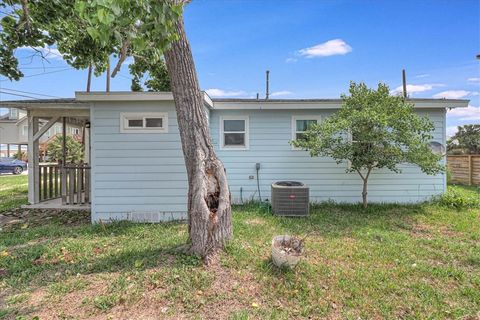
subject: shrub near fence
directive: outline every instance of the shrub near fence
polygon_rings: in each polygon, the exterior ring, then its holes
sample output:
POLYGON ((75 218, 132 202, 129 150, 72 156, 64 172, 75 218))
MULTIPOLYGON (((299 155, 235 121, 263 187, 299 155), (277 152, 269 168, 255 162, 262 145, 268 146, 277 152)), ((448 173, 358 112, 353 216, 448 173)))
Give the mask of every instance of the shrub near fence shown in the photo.
POLYGON ((447 165, 451 175, 451 182, 454 183, 472 185, 480 185, 480 155, 447 155, 447 165))

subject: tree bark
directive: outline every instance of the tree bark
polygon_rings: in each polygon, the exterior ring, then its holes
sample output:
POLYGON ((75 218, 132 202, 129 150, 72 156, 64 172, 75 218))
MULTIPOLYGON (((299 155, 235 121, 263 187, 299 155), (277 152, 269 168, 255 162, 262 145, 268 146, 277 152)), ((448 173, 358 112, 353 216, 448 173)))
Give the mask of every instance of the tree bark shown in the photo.
POLYGON ((368 182, 369 176, 373 168, 369 167, 365 176, 362 175, 360 171, 358 171, 363 181, 363 189, 362 193, 363 207, 366 208, 367 208, 368 204, 368 182))
POLYGON ((366 208, 367 208, 368 204, 367 196, 368 194, 368 178, 363 180, 363 189, 362 193, 363 207, 366 208))
POLYGON ((171 86, 175 102, 178 123, 188 178, 188 220, 189 242, 191 252, 204 258, 224 247, 225 243, 232 237, 230 194, 225 170, 222 163, 215 154, 211 139, 205 111, 203 95, 200 91, 191 49, 184 28, 183 18, 179 18, 175 25, 179 39, 171 44, 171 48, 165 52, 166 65, 171 79, 171 86))

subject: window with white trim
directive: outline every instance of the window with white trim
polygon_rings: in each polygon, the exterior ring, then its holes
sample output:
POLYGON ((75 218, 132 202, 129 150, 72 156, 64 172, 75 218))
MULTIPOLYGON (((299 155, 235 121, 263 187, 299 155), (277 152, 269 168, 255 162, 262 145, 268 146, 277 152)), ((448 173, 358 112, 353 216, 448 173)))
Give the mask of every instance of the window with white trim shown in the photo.
POLYGON ((121 113, 120 126, 120 132, 125 133, 164 133, 168 132, 168 117, 167 113, 158 113, 155 112, 151 113, 121 113))
POLYGON ((229 117, 220 117, 220 137, 221 149, 248 149, 249 145, 249 136, 248 132, 249 128, 249 121, 248 117, 240 116, 233 116, 229 117))
POLYGON ((28 134, 28 125, 23 125, 22 128, 22 134, 23 136, 27 136, 28 134))
POLYGON ((11 108, 10 110, 10 114, 9 118, 12 119, 18 119, 19 117, 19 110, 16 108, 11 108))
MULTIPOLYGON (((320 116, 293 116, 292 119, 292 140, 299 140, 303 139, 305 131, 307 131, 311 126, 319 123, 320 121, 320 116)), ((297 148, 293 147, 294 150, 301 150, 301 148, 297 148)))

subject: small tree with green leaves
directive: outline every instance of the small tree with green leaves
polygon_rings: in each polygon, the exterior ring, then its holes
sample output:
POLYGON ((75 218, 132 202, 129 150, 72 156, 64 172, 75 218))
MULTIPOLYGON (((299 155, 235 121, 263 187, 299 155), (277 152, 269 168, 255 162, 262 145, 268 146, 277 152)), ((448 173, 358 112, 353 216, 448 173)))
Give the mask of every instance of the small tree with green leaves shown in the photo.
POLYGON ((367 208, 368 181, 372 171, 385 168, 397 173, 401 172, 399 166, 403 163, 410 163, 418 165, 422 171, 428 174, 436 174, 444 170, 444 166, 439 163, 443 155, 435 154, 428 145, 432 138, 433 124, 427 117, 421 117, 414 112, 414 106, 401 97, 397 96, 390 96, 388 85, 380 83, 377 90, 370 89, 363 83, 358 84, 351 82, 349 91, 350 95, 342 95, 343 103, 339 111, 318 124, 312 125, 301 138, 290 142, 296 147, 303 148, 309 151, 311 156, 321 156, 332 157, 338 164, 343 163, 348 164, 346 172, 357 172, 363 181, 363 206, 367 208))
MULTIPOLYGON (((83 159, 83 145, 79 142, 74 139, 70 136, 66 136, 66 163, 80 163, 83 159)), ((58 136, 48 144, 47 147, 48 156, 50 161, 55 162, 62 160, 63 156, 63 136, 58 136)))

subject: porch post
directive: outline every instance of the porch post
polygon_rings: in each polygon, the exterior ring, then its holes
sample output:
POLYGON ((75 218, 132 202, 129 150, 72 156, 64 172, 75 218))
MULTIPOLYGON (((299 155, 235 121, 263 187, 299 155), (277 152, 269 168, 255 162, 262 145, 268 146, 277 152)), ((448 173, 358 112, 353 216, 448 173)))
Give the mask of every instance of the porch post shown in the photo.
POLYGON ((86 126, 84 128, 84 162, 90 164, 90 128, 86 126))
POLYGON ((62 164, 65 165, 66 163, 66 117, 63 117, 62 120, 62 164))
POLYGON ((39 126, 39 122, 37 117, 33 117, 30 110, 27 111, 28 123, 28 185, 28 200, 30 204, 35 204, 39 202, 39 182, 40 184, 39 175, 39 167, 38 163, 39 159, 39 145, 38 140, 35 140, 34 137, 38 130, 39 126))

